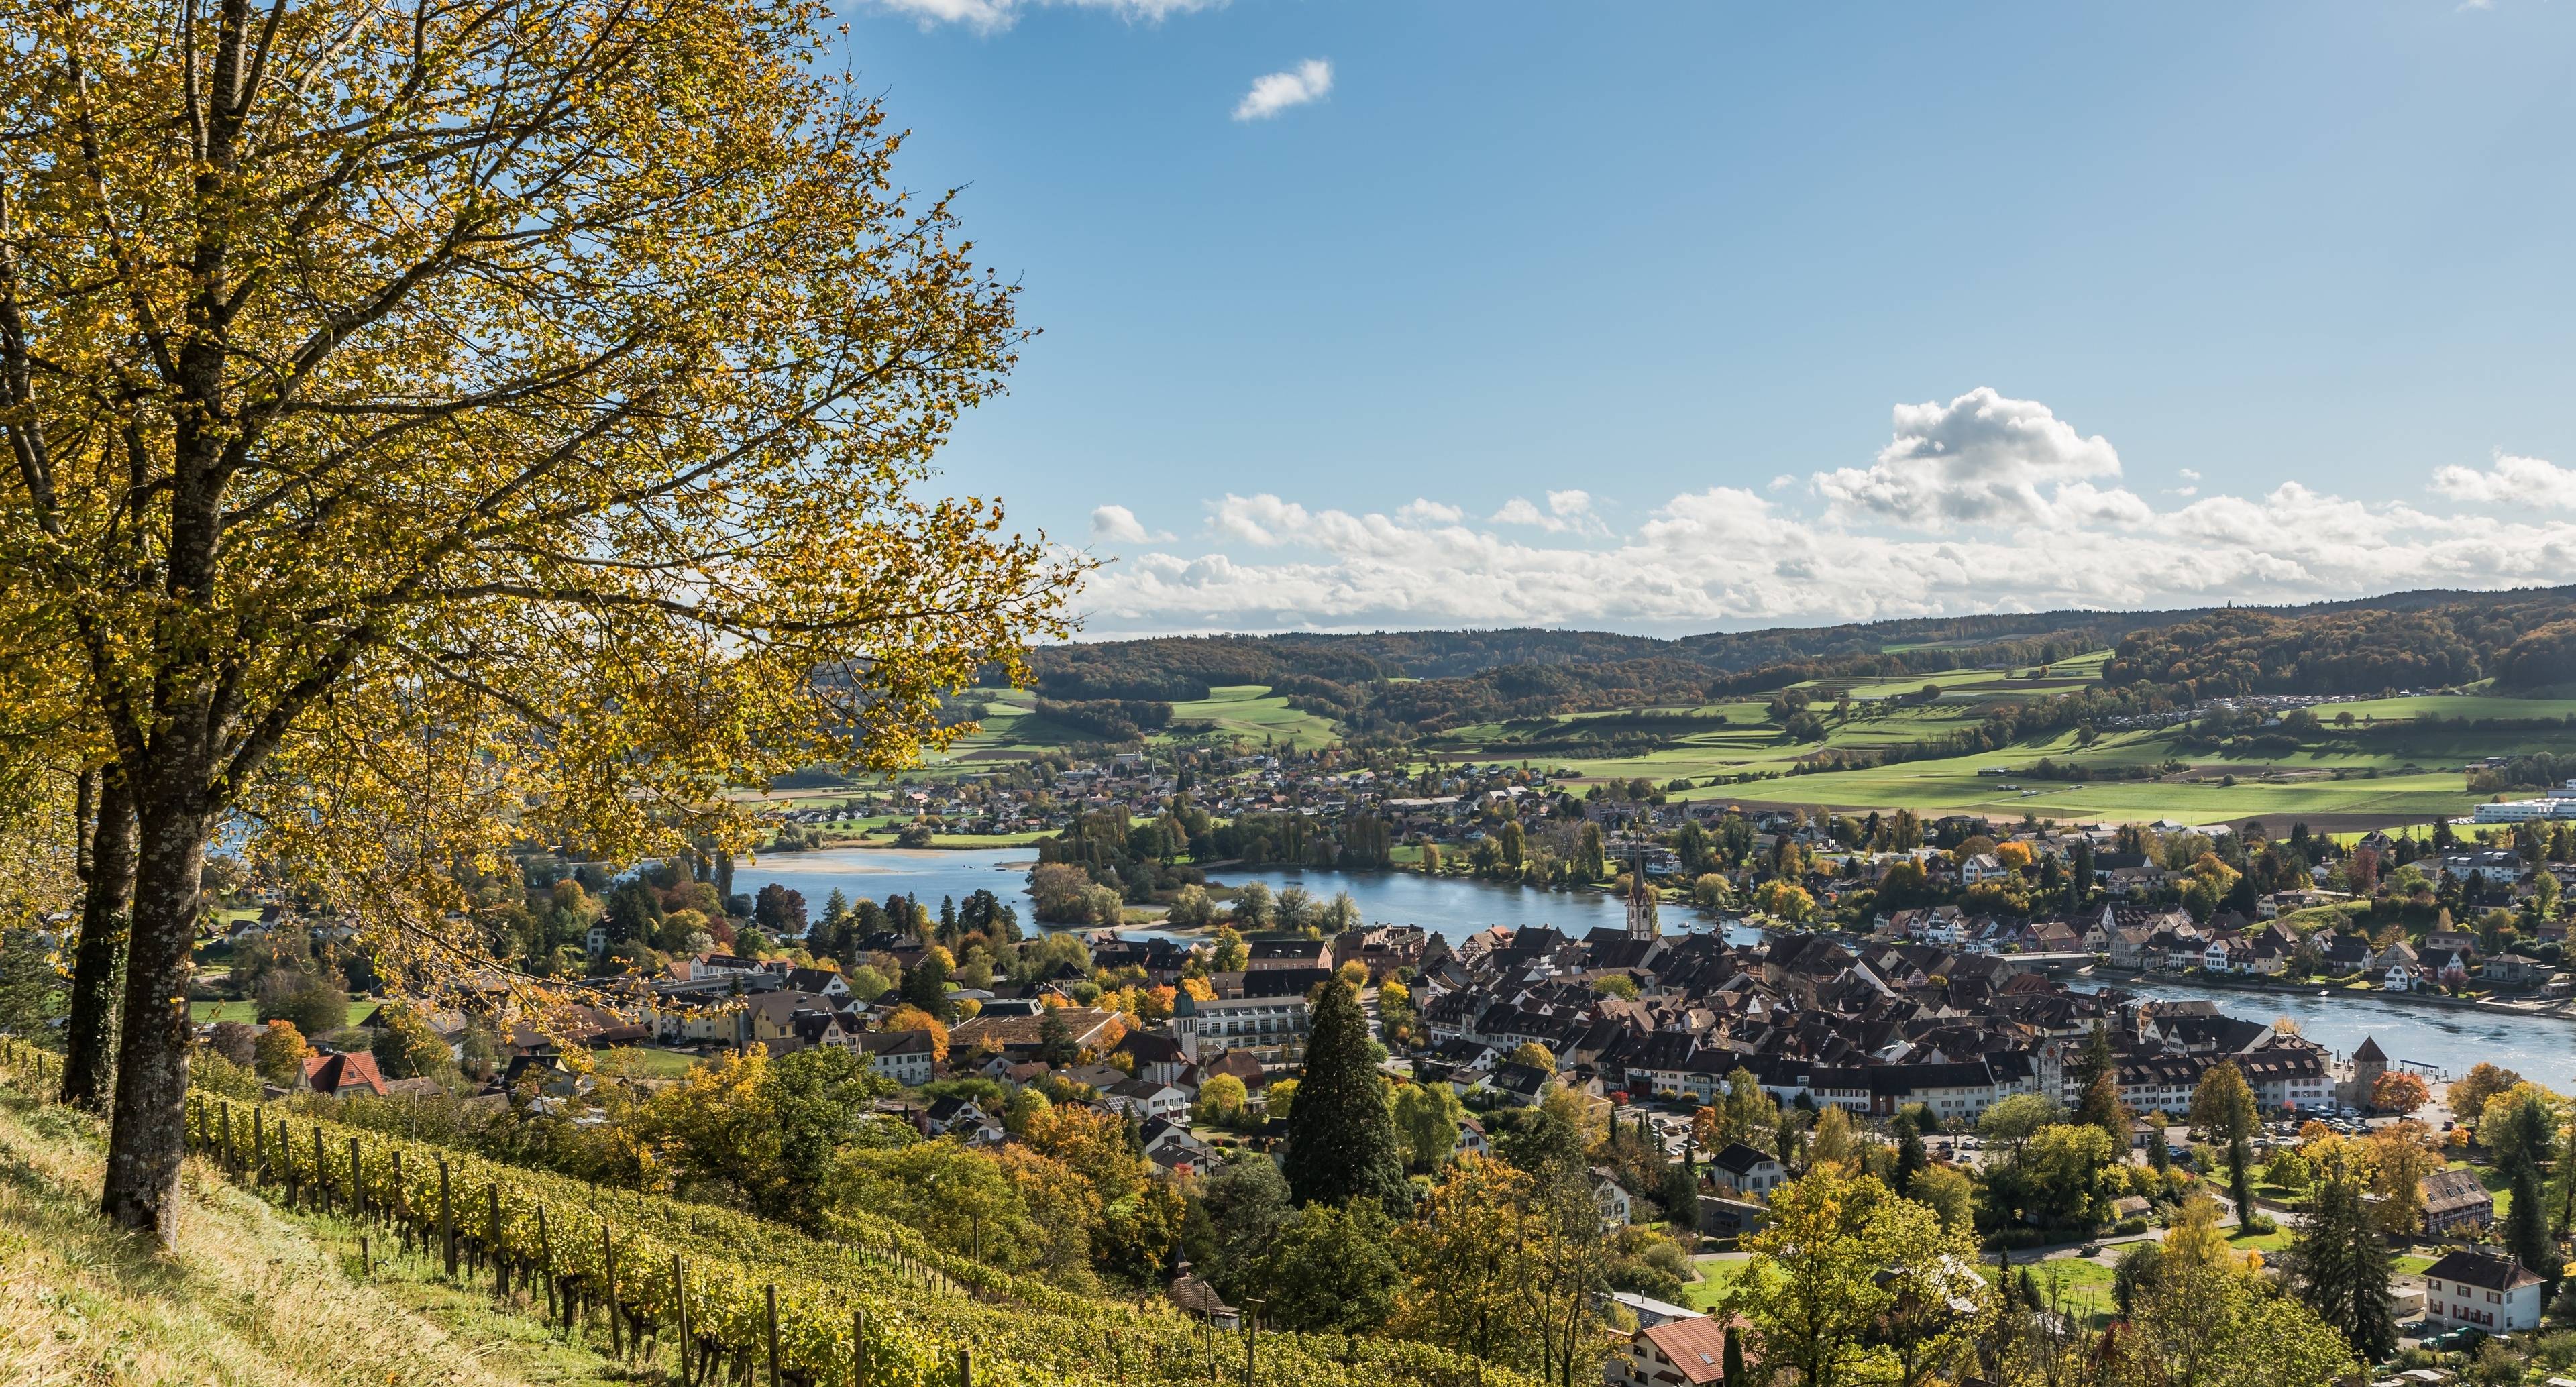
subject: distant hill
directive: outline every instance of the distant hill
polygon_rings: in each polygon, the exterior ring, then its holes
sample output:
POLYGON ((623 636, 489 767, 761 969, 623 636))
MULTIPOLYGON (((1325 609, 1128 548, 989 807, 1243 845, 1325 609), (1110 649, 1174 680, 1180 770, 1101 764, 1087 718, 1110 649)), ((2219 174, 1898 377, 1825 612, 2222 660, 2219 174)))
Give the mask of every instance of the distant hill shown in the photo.
POLYGON ((1938 618, 1707 634, 1670 639, 1545 629, 1158 638, 1047 647, 1032 659, 1042 693, 1055 700, 1186 701, 1227 685, 1266 684, 1306 711, 1337 718, 1354 734, 1411 735, 1506 719, 1733 697, 1814 679, 1899 679, 1965 668, 2046 664, 2113 647, 2106 683, 2167 685, 2193 697, 2247 692, 2356 693, 2497 679, 2506 686, 2532 687, 2576 681, 2576 586, 2491 592, 2427 590, 2279 608, 2226 607, 2123 613, 2076 610, 1938 618))

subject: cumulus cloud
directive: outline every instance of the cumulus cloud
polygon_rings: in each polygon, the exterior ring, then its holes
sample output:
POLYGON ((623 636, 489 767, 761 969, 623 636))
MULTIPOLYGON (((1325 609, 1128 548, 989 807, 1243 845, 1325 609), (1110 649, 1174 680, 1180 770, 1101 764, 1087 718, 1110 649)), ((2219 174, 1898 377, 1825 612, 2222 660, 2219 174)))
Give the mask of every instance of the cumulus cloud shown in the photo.
POLYGON ((1149 531, 1128 507, 1112 504, 1096 507, 1091 514, 1090 529, 1095 538, 1115 543, 1136 544, 1167 542, 1176 537, 1168 531, 1149 531))
POLYGON ((2102 436, 2085 437, 2039 402, 2006 398, 1990 387, 1980 387, 1950 401, 1897 406, 1893 412, 1895 436, 1868 469, 1846 468, 1815 474, 1813 484, 1841 515, 1933 531, 1955 526, 2030 523, 2051 519, 2059 495, 2072 483, 2088 483, 2085 503, 2091 504, 2090 478, 2119 476, 2122 467, 2115 450, 2102 436))
POLYGON ((1332 90, 1333 72, 1329 60, 1308 59, 1289 70, 1258 77, 1233 111, 1233 119, 1240 122, 1271 118, 1288 109, 1320 100, 1332 90))
POLYGON ((1210 552, 1136 554, 1097 576, 1084 596, 1091 633, 1540 624, 1676 632, 1749 624, 1853 621, 2002 610, 2117 609, 2309 601, 2424 586, 2491 588, 2576 581, 2576 518, 2549 514, 2576 508, 2576 470, 2502 455, 2487 469, 2443 467, 2431 479, 2438 505, 2354 500, 2292 481, 2255 495, 2202 495, 2162 508, 2112 484, 2117 460, 2106 442, 2081 437, 2043 408, 1987 394, 1899 412, 1898 437, 1869 469, 1943 519, 1936 527, 1825 491, 1820 506, 1750 487, 1716 486, 1672 496, 1617 533, 1600 524, 1592 496, 1567 491, 1514 499, 1480 522, 1452 503, 1420 497, 1389 514, 1314 507, 1270 493, 1226 496, 1209 506, 1210 552), (1970 455, 1984 459, 1960 480, 1943 464, 1970 455))
POLYGON ((945 23, 960 24, 990 33, 1011 27, 1026 10, 1046 5, 1105 11, 1128 20, 1153 22, 1175 15, 1220 7, 1226 0, 868 0, 878 10, 916 19, 926 28, 945 23))
POLYGON ((1523 497, 1513 497, 1487 519, 1491 523, 1532 527, 1551 533, 1607 534, 1607 529, 1592 512, 1593 498, 1583 489, 1545 491, 1546 509, 1523 497))
POLYGON ((2483 471, 2454 464, 2437 469, 2431 484, 2433 491, 2459 501, 2475 504, 2506 503, 2555 509, 2576 509, 2576 469, 2562 468, 2544 459, 2498 453, 2491 468, 2483 471))

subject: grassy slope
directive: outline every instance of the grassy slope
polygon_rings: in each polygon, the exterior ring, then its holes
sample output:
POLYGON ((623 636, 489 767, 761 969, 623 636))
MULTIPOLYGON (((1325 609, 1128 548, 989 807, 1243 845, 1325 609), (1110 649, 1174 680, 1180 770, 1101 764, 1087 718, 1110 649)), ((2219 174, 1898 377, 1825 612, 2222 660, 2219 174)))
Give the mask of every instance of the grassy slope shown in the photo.
MULTIPOLYGON (((1567 767, 1586 779, 1645 777, 1655 783, 1770 774, 1778 777, 1693 789, 1687 796, 1998 815, 2205 822, 2249 816, 2365 815, 2396 822, 2464 812, 2475 800, 2454 768, 2488 754, 2546 751, 2576 753, 2576 729, 2481 733, 2450 726, 2345 737, 2274 762, 2177 751, 2171 738, 2158 732, 2114 733, 2079 751, 2072 734, 1995 753, 1809 776, 1781 775, 1819 747, 1790 743, 1768 722, 1762 699, 1748 698, 1661 712, 1688 712, 1698 725, 1664 748, 1639 757, 1586 758, 1528 752, 1510 741, 1543 723, 1488 724, 1458 729, 1437 739, 1449 761, 1490 759, 1567 767), (2194 769, 2163 781, 2036 782, 1976 775, 1983 766, 2024 767, 2044 755, 2101 767, 2182 759, 2194 769)), ((1861 749, 1933 738, 1977 724, 1996 703, 2071 692, 2098 678, 2107 651, 2097 651, 2047 668, 1953 671, 1927 677, 1863 684, 1819 681, 1807 686, 1831 724, 1827 747, 1861 749), (1834 697, 1879 698, 1913 694, 1929 682, 1942 690, 1936 702, 1920 705, 1857 704, 1847 721, 1830 720, 1834 697)), ((1175 717, 1211 722, 1223 733, 1310 747, 1334 739, 1330 723, 1296 711, 1258 685, 1216 689, 1209 699, 1175 704, 1175 717)), ((2576 698, 2504 698, 2475 689, 2465 694, 2398 698, 2329 705, 2321 716, 2349 714, 2364 726, 2421 717, 2531 719, 2576 717, 2576 698)), ((1036 717, 1031 693, 986 690, 993 709, 985 730, 958 750, 966 761, 1007 759, 1085 739, 1036 717)), ((1639 710, 1609 710, 1555 718, 1560 725, 1618 719, 1639 710)))
POLYGON ((327 1222, 291 1218, 191 1164, 178 1252, 164 1258, 151 1243, 112 1231, 92 1211, 101 1166, 95 1125, 0 1087, 0 1381, 19 1387, 119 1385, 185 1387, 504 1387, 516 1383, 585 1384, 659 1379, 649 1371, 634 1375, 582 1345, 550 1337, 532 1321, 496 1313, 482 1296, 443 1285, 417 1266, 381 1266, 372 1282, 353 1278, 354 1242, 327 1222))

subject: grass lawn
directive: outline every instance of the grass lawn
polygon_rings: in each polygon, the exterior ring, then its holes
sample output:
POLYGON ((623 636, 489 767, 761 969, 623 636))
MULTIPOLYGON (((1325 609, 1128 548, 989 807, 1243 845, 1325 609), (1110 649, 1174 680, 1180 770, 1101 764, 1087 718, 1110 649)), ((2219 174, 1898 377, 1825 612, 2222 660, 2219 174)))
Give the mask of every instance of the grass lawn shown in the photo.
POLYGON ((1704 1310, 1712 1309, 1730 1291, 1750 1260, 1750 1255, 1745 1253, 1720 1253, 1701 1256, 1695 1259, 1701 1279, 1686 1286, 1683 1293, 1683 1303, 1690 1308, 1704 1310))
POLYGON ((2090 1318, 2111 1316, 2117 1307, 2111 1290, 2116 1269, 2081 1257, 2062 1257, 2049 1259, 2027 1267, 2037 1284, 2042 1301, 2090 1318))
POLYGON ((235 1021, 247 1024, 256 1024, 257 1004, 251 1000, 218 1002, 192 1002, 189 1006, 189 1019, 192 1025, 208 1025, 224 1021, 235 1021))
POLYGON ((676 1079, 684 1076, 697 1064, 697 1057, 691 1054, 655 1048, 622 1046, 609 1049, 596 1058, 596 1068, 599 1075, 640 1079, 676 1079))

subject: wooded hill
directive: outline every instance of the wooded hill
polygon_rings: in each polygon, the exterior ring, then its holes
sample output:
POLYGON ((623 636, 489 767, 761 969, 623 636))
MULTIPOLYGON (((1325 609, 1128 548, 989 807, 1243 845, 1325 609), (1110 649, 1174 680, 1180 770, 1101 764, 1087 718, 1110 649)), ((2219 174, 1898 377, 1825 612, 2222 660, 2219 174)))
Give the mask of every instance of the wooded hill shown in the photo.
POLYGON ((1335 718, 1353 735, 1404 738, 1488 722, 1736 697, 1815 679, 1893 681, 1965 668, 2046 664, 2113 646, 2107 684, 2172 686, 2190 698, 2243 693, 2366 693, 2498 679, 2517 689, 2576 681, 2576 586, 2491 593, 2429 590, 2286 608, 2228 608, 2126 613, 2077 611, 1913 619, 1822 627, 1712 633, 1673 639, 1537 629, 1163 638, 1051 647, 1033 660, 1042 693, 1069 702, 1193 700, 1222 685, 1266 685, 1306 711, 1335 718))

